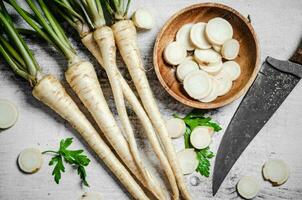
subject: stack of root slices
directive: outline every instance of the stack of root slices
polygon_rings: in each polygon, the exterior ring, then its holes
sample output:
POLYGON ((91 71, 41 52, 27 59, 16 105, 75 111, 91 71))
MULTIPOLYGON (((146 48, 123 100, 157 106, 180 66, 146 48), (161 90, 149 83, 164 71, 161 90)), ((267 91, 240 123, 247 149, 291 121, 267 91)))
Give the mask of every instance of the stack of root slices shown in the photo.
POLYGON ((233 29, 230 23, 226 20, 220 17, 216 17, 208 21, 208 23, 201 22, 194 24, 185 24, 179 29, 176 35, 176 40, 167 45, 164 51, 163 56, 166 62, 171 65, 177 66, 176 75, 177 79, 182 83, 185 90, 190 97, 205 103, 214 101, 217 97, 225 95, 231 90, 233 82, 241 75, 241 66, 233 60, 238 56, 240 45, 236 39, 233 39, 233 29), (188 51, 190 55, 192 51, 194 56, 188 56, 188 51))

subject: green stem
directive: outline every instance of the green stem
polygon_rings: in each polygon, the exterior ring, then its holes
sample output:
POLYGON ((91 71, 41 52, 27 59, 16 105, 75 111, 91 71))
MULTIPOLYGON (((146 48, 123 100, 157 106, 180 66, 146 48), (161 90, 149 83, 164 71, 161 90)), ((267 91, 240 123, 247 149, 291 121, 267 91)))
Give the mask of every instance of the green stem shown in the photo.
POLYGON ((30 82, 35 82, 35 77, 32 77, 31 75, 19 68, 18 64, 16 64, 16 63, 9 55, 6 51, 4 47, 0 44, 0 52, 6 61, 15 73, 25 79, 30 82))
POLYGON ((4 15, 0 11, 0 19, 3 25, 7 31, 6 33, 10 36, 11 39, 16 45, 25 62, 27 67, 28 67, 29 72, 32 76, 36 76, 37 72, 36 63, 33 61, 32 56, 26 47, 25 42, 20 38, 15 29, 7 20, 4 15))
POLYGON ((75 56, 75 55, 74 51, 64 44, 64 42, 60 40, 60 39, 55 33, 52 27, 47 22, 44 17, 38 9, 32 0, 26 0, 29 6, 36 15, 39 21, 41 26, 45 29, 52 39, 53 42, 60 48, 62 53, 64 54, 67 59, 69 59, 75 56))
POLYGON ((54 17, 53 16, 49 11, 43 0, 38 0, 39 3, 41 8, 49 22, 51 27, 52 27, 57 36, 60 40, 60 41, 64 43, 65 46, 69 47, 69 49, 73 50, 73 49, 71 45, 69 41, 68 43, 68 39, 63 31, 61 27, 54 17))
POLYGON ((96 29, 101 27, 105 25, 106 24, 103 13, 102 8, 103 7, 97 7, 101 4, 96 3, 96 1, 94 0, 86 0, 87 4, 87 9, 89 10, 88 14, 89 13, 91 14, 90 18, 91 18, 96 29))
POLYGON ((51 153, 58 154, 59 156, 59 152, 51 150, 46 150, 48 151, 43 151, 42 154, 51 153))

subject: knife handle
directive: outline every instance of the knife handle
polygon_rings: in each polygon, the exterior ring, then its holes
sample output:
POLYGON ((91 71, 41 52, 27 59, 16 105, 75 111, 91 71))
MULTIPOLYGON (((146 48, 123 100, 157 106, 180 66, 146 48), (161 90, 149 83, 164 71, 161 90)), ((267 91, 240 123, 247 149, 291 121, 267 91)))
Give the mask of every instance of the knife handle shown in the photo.
POLYGON ((302 39, 301 42, 299 46, 294 54, 290 59, 290 61, 297 63, 302 65, 302 39))

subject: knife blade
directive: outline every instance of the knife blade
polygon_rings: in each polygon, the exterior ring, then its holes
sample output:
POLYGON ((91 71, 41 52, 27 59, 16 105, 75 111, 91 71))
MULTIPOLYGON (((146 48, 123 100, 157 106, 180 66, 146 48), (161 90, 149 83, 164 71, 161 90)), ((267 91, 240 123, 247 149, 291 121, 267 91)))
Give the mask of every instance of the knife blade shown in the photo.
POLYGON ((294 88, 301 78, 300 73, 294 75, 296 68, 302 68, 302 61, 302 42, 294 55, 290 60, 299 64, 291 65, 294 63, 289 63, 279 62, 275 59, 269 58, 263 64, 254 82, 244 97, 233 117, 224 134, 216 156, 214 170, 212 186, 213 195, 215 195, 226 176, 238 158, 248 145, 267 122, 294 88), (295 66, 293 67, 287 67, 289 66, 295 66))

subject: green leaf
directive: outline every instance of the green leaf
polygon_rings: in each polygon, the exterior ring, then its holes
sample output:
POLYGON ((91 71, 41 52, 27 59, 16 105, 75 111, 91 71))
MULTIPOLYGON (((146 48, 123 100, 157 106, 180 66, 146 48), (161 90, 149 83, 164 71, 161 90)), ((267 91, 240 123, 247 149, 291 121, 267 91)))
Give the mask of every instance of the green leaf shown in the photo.
POLYGON ((210 173, 210 163, 209 159, 210 159, 214 157, 214 153, 208 149, 210 148, 208 146, 207 148, 200 150, 197 151, 197 159, 199 160, 199 164, 196 170, 198 172, 203 176, 208 177, 209 177, 210 173))
POLYGON ((63 138, 60 142, 60 151, 65 149, 71 145, 73 138, 68 138, 64 140, 63 138))
POLYGON ((200 118, 203 118, 205 113, 207 112, 205 110, 193 109, 191 112, 186 115, 184 119, 200 118))
POLYGON ((87 181, 86 180, 86 172, 84 167, 83 166, 79 166, 77 170, 78 172, 78 174, 82 180, 83 184, 88 187, 89 187, 89 185, 87 181))
POLYGON ((56 155, 58 156, 53 157, 49 163, 50 167, 51 166, 55 164, 54 170, 53 170, 52 174, 54 177, 55 182, 56 182, 58 185, 61 178, 61 172, 65 172, 65 166, 64 168, 62 157, 60 155, 56 155))
MULTIPOLYGON (((190 135, 191 133, 196 127, 201 126, 205 126, 212 127, 216 133, 222 129, 218 123, 212 121, 212 118, 204 116, 205 112, 204 110, 200 110, 194 109, 188 114, 183 118, 176 114, 172 115, 176 118, 182 119, 185 122, 186 126, 186 130, 184 136, 184 142, 185 148, 194 148, 190 142, 190 135)), ((213 158, 215 154, 211 151, 209 147, 206 148, 201 150, 195 149, 197 156, 198 161, 199 159, 199 164, 196 170, 198 172, 203 176, 208 177, 209 177, 210 173, 210 163, 209 159, 213 158)))
POLYGON ((62 139, 60 142, 60 147, 58 152, 50 150, 44 152, 50 153, 54 153, 55 155, 51 160, 49 163, 50 166, 55 165, 52 175, 54 175, 55 180, 58 184, 61 178, 61 172, 65 172, 64 163, 63 165, 63 160, 67 163, 72 165, 76 167, 78 172, 78 174, 82 180, 82 181, 85 186, 89 186, 89 185, 86 179, 86 174, 85 167, 89 165, 90 161, 87 156, 83 154, 84 150, 69 150, 67 149, 72 143, 73 138, 67 138, 66 140, 62 139))

